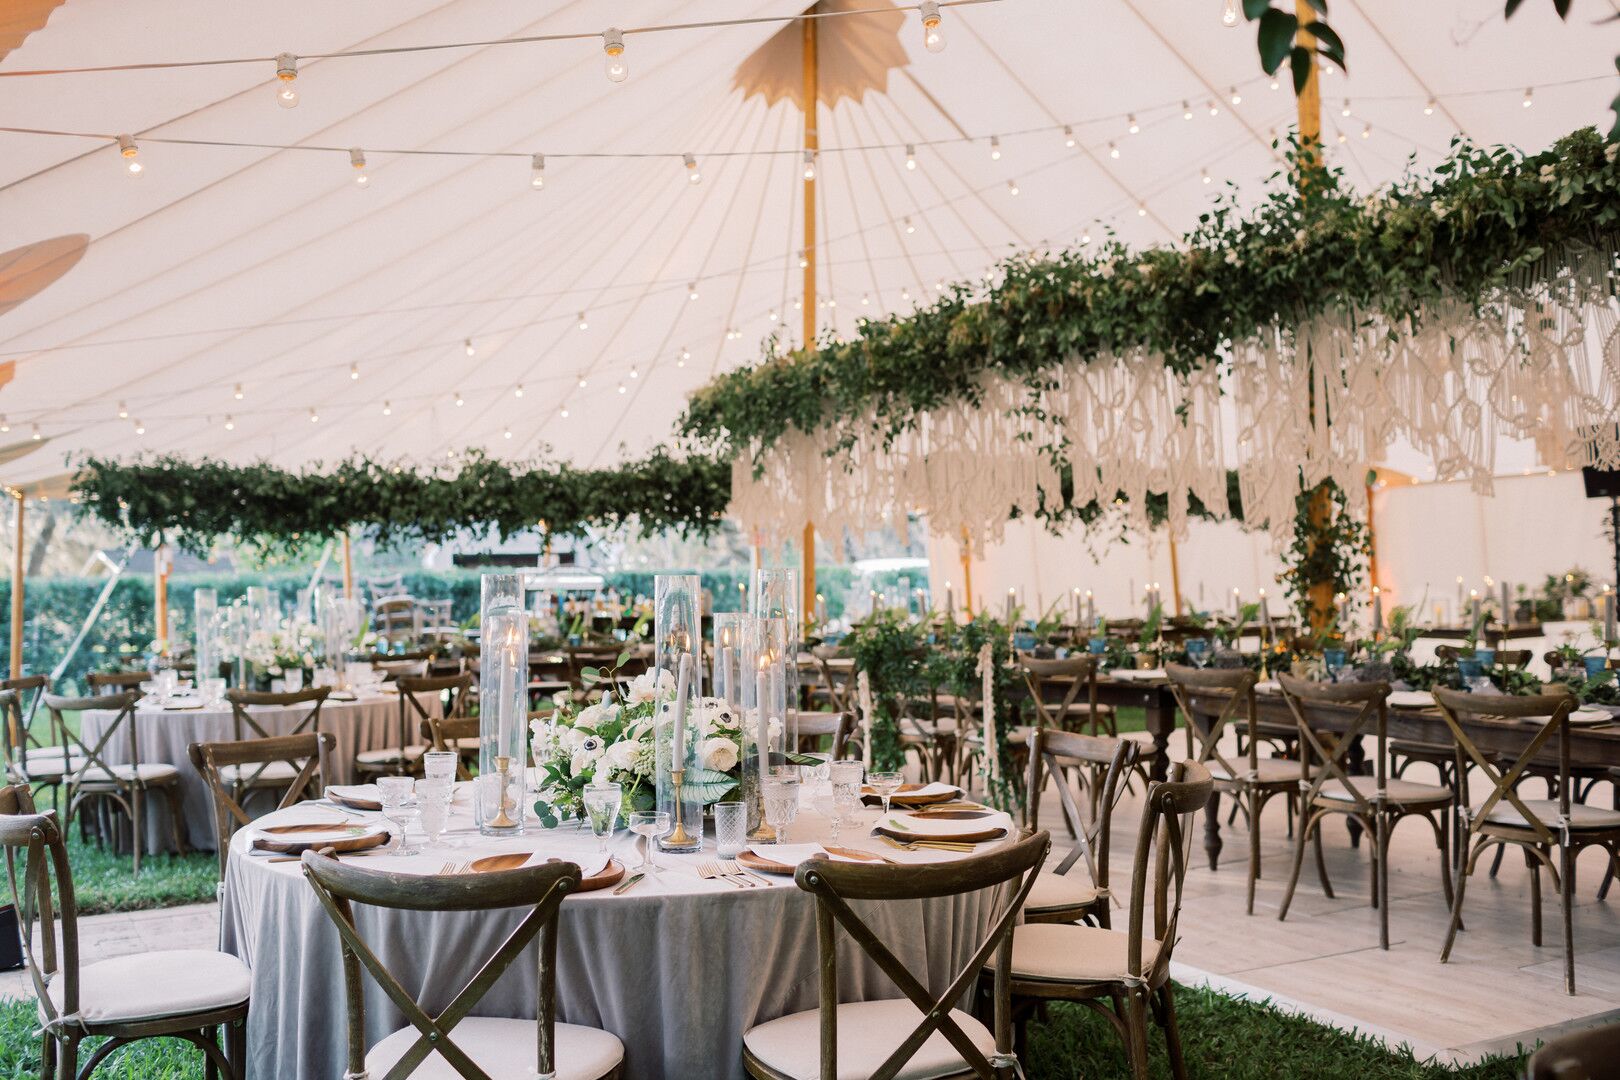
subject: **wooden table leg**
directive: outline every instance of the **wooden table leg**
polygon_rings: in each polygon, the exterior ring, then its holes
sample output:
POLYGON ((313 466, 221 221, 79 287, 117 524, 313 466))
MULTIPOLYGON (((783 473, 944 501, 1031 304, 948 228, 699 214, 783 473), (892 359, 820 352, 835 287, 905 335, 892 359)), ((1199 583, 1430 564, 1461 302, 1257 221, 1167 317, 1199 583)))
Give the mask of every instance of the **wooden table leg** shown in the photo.
POLYGON ((1156 752, 1150 765, 1149 774, 1151 780, 1161 782, 1167 778, 1168 764, 1168 741, 1175 727, 1176 710, 1172 703, 1168 708, 1161 703, 1144 705, 1144 725, 1151 737, 1156 752))

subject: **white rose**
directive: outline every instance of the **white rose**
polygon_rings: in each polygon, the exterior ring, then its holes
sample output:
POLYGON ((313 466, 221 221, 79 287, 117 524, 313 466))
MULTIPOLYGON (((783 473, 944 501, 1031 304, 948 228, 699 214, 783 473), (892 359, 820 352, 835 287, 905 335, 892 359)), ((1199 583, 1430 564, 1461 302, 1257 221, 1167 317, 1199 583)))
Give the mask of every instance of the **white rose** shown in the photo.
POLYGON ((633 771, 637 752, 637 744, 627 740, 621 740, 608 747, 603 756, 602 761, 606 768, 615 772, 628 772, 633 771))
POLYGON ((612 718, 607 706, 600 701, 585 708, 576 718, 574 723, 577 728, 594 731, 604 722, 612 718))
POLYGON ((702 742, 700 750, 700 760, 703 768, 714 771, 727 772, 738 764, 737 746, 728 738, 711 738, 702 742))

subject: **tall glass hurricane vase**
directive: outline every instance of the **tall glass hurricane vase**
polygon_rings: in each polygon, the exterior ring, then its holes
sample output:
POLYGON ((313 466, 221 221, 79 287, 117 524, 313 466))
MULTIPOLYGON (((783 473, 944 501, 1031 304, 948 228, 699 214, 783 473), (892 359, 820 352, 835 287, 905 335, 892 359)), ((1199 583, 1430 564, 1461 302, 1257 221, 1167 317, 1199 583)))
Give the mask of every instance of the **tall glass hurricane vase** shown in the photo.
POLYGON ((662 850, 676 852, 700 851, 703 834, 703 800, 699 791, 705 786, 700 745, 703 737, 698 724, 702 688, 700 578, 694 575, 656 575, 654 622, 656 708, 654 734, 656 753, 656 809, 669 813, 670 831, 658 840, 662 850))
POLYGON ((798 707, 799 692, 797 660, 802 633, 802 617, 799 569, 758 569, 753 572, 752 591, 752 614, 759 619, 780 619, 785 621, 787 635, 783 674, 788 709, 785 748, 797 750, 798 735, 795 711, 798 707))
POLYGON ((194 686, 201 688, 204 680, 217 678, 220 658, 216 622, 218 611, 217 591, 212 588, 197 588, 194 593, 194 686))
POLYGON ((774 839, 774 831, 764 819, 762 799, 764 782, 772 765, 785 764, 788 759, 782 754, 787 703, 784 667, 789 631, 785 619, 754 619, 750 622, 743 659, 743 733, 741 753, 743 783, 739 786, 748 808, 750 839, 768 841, 774 839))
POLYGON ((480 735, 479 774, 475 784, 474 817, 481 834, 491 836, 510 836, 523 834, 526 799, 526 771, 528 622, 521 574, 485 574, 482 579, 481 628, 480 735))

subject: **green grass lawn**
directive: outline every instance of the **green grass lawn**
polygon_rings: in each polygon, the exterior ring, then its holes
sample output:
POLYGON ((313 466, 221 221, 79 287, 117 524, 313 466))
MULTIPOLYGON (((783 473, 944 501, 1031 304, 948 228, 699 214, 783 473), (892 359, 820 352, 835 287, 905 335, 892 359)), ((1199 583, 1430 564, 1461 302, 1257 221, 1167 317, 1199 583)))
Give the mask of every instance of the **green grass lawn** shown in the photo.
MULTIPOLYGON (((1189 1073, 1194 1080, 1296 1080, 1300 1078, 1342 1078, 1354 1080, 1515 1080, 1522 1067, 1522 1058, 1499 1059, 1457 1071, 1415 1061, 1409 1053, 1391 1053, 1368 1039, 1332 1030, 1266 1006, 1202 990, 1178 989, 1177 1000, 1189 1073)), ((1092 1080, 1128 1076, 1124 1056, 1110 1024, 1079 1006, 1057 1004, 1045 1023, 1031 1023, 1028 1067, 1030 1080, 1092 1080)), ((130 1080, 199 1080, 203 1074, 200 1052, 176 1040, 150 1040, 122 1050, 100 1072, 130 1080)), ((36 1014, 31 1002, 0 1002, 0 1078, 36 1077, 40 1068, 36 1014)), ((1156 1079, 1170 1076, 1160 1039, 1154 1039, 1152 1076, 1156 1079)))

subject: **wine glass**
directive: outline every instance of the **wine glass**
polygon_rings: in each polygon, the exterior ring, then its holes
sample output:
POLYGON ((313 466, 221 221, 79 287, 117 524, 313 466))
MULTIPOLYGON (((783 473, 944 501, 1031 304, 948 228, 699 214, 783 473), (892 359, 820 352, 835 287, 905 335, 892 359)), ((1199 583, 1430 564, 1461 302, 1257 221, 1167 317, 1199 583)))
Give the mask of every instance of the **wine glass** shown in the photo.
POLYGON ((431 780, 442 779, 448 782, 454 782, 458 754, 454 751, 439 751, 429 750, 423 755, 424 769, 424 776, 431 780))
POLYGON ((800 778, 797 766, 777 766, 772 768, 763 785, 764 811, 767 823, 772 826, 776 834, 776 844, 788 843, 788 828, 796 820, 799 804, 800 778))
POLYGON ((830 823, 831 831, 831 842, 835 846, 839 844, 840 829, 842 824, 842 816, 838 796, 829 791, 823 794, 817 794, 812 801, 813 808, 830 823))
POLYGON ((413 855, 418 850, 408 845, 409 824, 420 816, 420 807, 414 793, 414 780, 409 777, 379 777, 377 781, 383 817, 398 827, 399 835, 391 854, 400 855, 413 855))
POLYGON ((1209 642, 1202 638, 1193 638, 1186 641, 1185 646, 1188 658, 1195 668, 1201 669, 1205 667, 1209 661, 1209 642))
POLYGON ((886 817, 891 809, 891 801, 894 794, 903 784, 903 774, 898 771, 873 771, 868 773, 867 780, 870 785, 881 797, 883 801, 883 812, 886 817))
POLYGON ((622 788, 619 783, 604 783, 588 785, 584 790, 583 803, 593 834, 598 840, 598 853, 603 854, 607 852, 608 839, 614 830, 622 799, 622 788))
POLYGON ((639 874, 659 874, 662 869, 653 858, 652 850, 655 839, 667 834, 671 828, 670 812, 655 810, 632 811, 628 822, 630 830, 642 837, 642 862, 636 869, 639 874))
POLYGON ((427 847, 431 849, 438 847, 448 824, 453 788, 452 780, 445 778, 429 778, 416 781, 415 793, 421 825, 428 842, 427 847))

